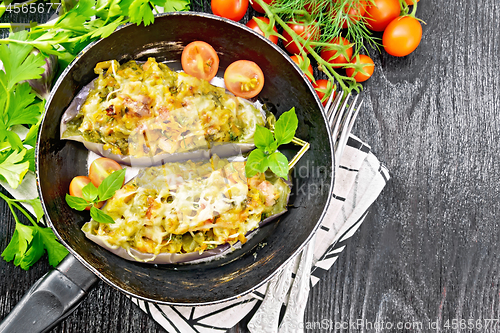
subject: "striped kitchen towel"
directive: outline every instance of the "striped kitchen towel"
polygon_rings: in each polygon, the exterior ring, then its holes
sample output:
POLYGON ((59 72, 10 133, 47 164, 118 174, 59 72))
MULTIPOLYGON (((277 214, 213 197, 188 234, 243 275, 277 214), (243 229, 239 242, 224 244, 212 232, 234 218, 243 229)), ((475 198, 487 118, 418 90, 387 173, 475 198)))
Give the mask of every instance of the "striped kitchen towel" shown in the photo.
POLYGON ((247 326, 252 333, 273 333, 302 332, 304 313, 309 291, 333 265, 345 247, 348 240, 360 226, 367 214, 370 206, 379 195, 390 177, 387 168, 380 163, 368 145, 355 136, 351 135, 342 156, 332 192, 332 200, 324 219, 315 236, 297 257, 280 271, 267 283, 245 296, 238 299, 214 305, 193 307, 160 305, 131 298, 138 306, 169 332, 190 333, 222 333, 234 326, 255 308, 258 308, 247 326), (280 314, 284 309, 284 316, 280 319, 280 314))

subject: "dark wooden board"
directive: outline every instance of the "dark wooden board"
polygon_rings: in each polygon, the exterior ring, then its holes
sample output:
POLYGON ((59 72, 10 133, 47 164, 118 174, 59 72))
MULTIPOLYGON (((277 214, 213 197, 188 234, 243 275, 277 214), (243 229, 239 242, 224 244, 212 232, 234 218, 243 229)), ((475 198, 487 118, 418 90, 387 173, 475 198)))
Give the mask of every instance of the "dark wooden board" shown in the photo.
MULTIPOLYGON (((430 332, 429 325, 436 325, 444 331, 453 331, 453 323, 467 325, 467 332, 483 332, 486 325, 494 326, 500 315, 499 254, 500 176, 500 8, 495 0, 458 0, 453 2, 421 0, 418 7, 418 17, 425 21, 421 45, 409 56, 402 58, 371 52, 376 64, 375 74, 365 85, 364 94, 365 102, 353 132, 372 146, 372 150, 391 172, 392 178, 374 205, 360 229, 348 243, 340 258, 320 283, 313 288, 308 301, 304 326, 315 327, 307 332, 361 331, 361 321, 366 325, 383 325, 384 331, 415 331, 430 332)), ((71 316, 55 328, 52 332, 164 332, 164 330, 120 293, 100 282, 82 304, 71 316)), ((45 259, 26 272, 0 259, 0 318, 4 317, 32 284, 49 269, 45 259)), ((0 205, 0 249, 4 249, 14 229, 14 221, 3 201, 0 205)), ((229 332, 246 332, 248 318, 229 332)), ((210 6, 205 2, 205 11, 210 12, 210 6)))

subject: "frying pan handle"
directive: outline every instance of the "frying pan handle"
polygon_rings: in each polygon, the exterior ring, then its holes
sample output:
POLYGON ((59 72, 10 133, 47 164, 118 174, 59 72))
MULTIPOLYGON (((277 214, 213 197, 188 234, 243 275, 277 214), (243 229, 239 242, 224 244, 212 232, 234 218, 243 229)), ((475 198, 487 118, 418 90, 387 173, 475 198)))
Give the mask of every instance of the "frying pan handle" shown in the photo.
POLYGON ((68 254, 67 256, 55 269, 48 272, 32 286, 30 290, 25 294, 21 300, 0 324, 0 332, 5 333, 9 333, 46 332, 71 313, 80 303, 94 284, 98 281, 98 277, 86 268, 72 255, 68 254))

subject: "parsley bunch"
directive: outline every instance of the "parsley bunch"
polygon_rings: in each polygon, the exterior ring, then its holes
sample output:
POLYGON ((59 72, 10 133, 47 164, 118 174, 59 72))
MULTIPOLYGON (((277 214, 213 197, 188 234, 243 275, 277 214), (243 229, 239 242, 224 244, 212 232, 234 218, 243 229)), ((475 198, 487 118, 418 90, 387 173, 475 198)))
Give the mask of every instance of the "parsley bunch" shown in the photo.
POLYGON ((105 178, 97 189, 91 182, 82 188, 82 194, 83 198, 66 194, 65 200, 70 207, 76 210, 82 211, 90 206, 90 214, 92 219, 101 223, 114 223, 114 220, 108 215, 96 207, 97 203, 110 199, 115 193, 115 192, 121 188, 124 182, 125 174, 125 169, 121 169, 113 172, 105 178))
POLYGON ((295 108, 293 108, 282 114, 276 122, 274 126, 274 133, 266 127, 258 125, 254 136, 254 141, 256 148, 249 155, 245 167, 246 176, 249 178, 260 172, 265 172, 268 168, 278 176, 288 179, 289 164, 286 156, 277 150, 280 145, 290 143, 294 138, 295 133, 298 126, 298 119, 295 112, 295 108))
POLYGON ((16 223, 15 230, 10 242, 1 255, 7 262, 14 260, 14 264, 26 270, 39 260, 46 250, 48 256, 49 264, 55 267, 68 253, 65 247, 58 242, 54 234, 50 228, 45 228, 41 227, 37 224, 43 216, 43 210, 39 199, 23 200, 17 200, 11 199, 0 193, 0 197, 6 201, 14 216, 16 223), (31 204, 35 212, 37 221, 35 222, 28 213, 17 203, 24 202, 31 204), (14 212, 14 207, 24 214, 32 224, 31 226, 23 225, 19 220, 17 216, 14 212))

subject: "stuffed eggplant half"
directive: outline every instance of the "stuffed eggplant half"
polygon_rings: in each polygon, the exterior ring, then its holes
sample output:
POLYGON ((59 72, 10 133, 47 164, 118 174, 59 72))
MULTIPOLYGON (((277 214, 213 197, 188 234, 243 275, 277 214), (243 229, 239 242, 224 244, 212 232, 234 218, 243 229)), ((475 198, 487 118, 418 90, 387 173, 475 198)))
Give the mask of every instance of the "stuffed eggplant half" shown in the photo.
POLYGON ((209 152, 223 156, 233 156, 250 150, 254 147, 253 138, 256 126, 265 124, 263 113, 247 100, 226 93, 225 89, 211 85, 208 81, 202 80, 181 72, 172 71, 164 63, 157 63, 154 58, 149 58, 147 62, 140 64, 133 60, 121 65, 115 60, 98 63, 94 70, 99 76, 80 91, 63 115, 60 126, 61 139, 82 141, 88 149, 121 163, 137 166, 157 165, 167 162, 209 157, 209 152))
POLYGON ((260 173, 250 178, 245 177, 245 161, 230 161, 213 156, 209 161, 194 161, 168 163, 143 169, 138 175, 125 185, 103 206, 102 210, 114 219, 114 224, 99 223, 93 220, 85 224, 82 229, 88 238, 125 259, 159 264, 197 262, 201 260, 213 260, 226 254, 245 243, 250 234, 260 226, 286 212, 291 187, 282 179, 271 173, 260 173))

